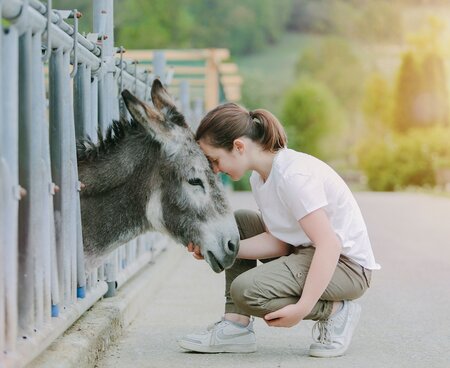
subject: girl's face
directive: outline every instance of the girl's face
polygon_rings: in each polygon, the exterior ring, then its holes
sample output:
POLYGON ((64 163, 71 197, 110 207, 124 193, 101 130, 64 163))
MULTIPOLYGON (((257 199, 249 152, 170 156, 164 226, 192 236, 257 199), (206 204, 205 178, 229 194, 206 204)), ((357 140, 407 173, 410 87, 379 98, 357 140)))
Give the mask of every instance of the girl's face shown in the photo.
POLYGON ((228 175, 233 181, 239 180, 245 173, 248 169, 245 163, 245 158, 243 154, 243 150, 239 143, 233 147, 232 151, 228 151, 224 149, 214 147, 206 143, 200 139, 199 144, 201 148, 210 162, 213 170, 216 174, 220 172, 228 175))

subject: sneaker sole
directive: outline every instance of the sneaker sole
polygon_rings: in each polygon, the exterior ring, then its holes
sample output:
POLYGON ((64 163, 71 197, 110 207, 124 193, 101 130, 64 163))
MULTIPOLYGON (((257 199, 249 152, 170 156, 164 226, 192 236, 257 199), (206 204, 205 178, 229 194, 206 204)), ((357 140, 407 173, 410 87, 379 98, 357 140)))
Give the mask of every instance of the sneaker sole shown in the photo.
POLYGON ((361 313, 361 305, 355 304, 354 318, 354 322, 352 322, 352 326, 349 332, 349 340, 346 345, 339 349, 334 350, 316 349, 309 349, 309 356, 314 357, 323 358, 338 357, 344 355, 347 350, 349 346, 355 329, 358 323, 361 313))
POLYGON ((256 347, 256 343, 252 344, 229 344, 225 345, 225 344, 217 346, 204 346, 200 345, 187 341, 180 340, 178 343, 180 347, 186 350, 195 352, 204 353, 251 353, 256 352, 257 348, 256 347))

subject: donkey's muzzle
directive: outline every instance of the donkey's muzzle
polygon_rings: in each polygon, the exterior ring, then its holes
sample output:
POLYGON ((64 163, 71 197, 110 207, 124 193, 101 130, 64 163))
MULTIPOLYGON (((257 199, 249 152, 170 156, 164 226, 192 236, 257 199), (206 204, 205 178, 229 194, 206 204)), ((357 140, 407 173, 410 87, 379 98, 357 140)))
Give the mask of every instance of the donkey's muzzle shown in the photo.
POLYGON ((206 259, 210 266, 213 270, 214 272, 219 273, 223 271, 225 267, 222 264, 216 257, 213 252, 209 251, 207 251, 207 254, 206 259))
POLYGON ((214 251, 208 250, 204 253, 205 259, 210 266, 214 272, 219 273, 226 269, 230 268, 233 264, 235 260, 238 253, 239 247, 239 241, 228 241, 222 246, 222 250, 218 251, 216 250, 214 251))

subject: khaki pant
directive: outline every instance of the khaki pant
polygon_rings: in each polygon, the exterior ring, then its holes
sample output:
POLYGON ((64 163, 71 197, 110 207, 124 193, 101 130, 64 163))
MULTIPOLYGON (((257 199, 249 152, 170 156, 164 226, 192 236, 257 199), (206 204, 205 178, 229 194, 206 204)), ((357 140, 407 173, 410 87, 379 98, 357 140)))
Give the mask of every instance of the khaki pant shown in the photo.
MULTIPOLYGON (((258 261, 252 260, 237 259, 233 266, 226 271, 226 295, 225 313, 235 313, 260 317, 279 309, 287 305, 296 303, 300 298, 315 248, 311 246, 307 247, 293 247, 293 251, 290 255, 271 260, 263 260, 263 264, 256 267, 258 261)), ((341 255, 334 274, 328 286, 322 296, 306 319, 319 320, 326 320, 331 313, 333 301, 352 300, 360 297, 370 285, 371 272, 348 258, 341 255)), ((259 213, 247 210, 241 210, 234 212, 241 239, 247 239, 265 231, 265 226, 259 213)))

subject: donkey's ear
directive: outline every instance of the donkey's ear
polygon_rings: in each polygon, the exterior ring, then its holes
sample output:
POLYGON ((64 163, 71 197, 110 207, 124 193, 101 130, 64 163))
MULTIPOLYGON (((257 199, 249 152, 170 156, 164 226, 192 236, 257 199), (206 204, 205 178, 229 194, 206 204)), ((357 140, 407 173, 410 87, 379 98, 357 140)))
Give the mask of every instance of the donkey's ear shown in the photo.
POLYGON ((155 79, 153 82, 151 90, 151 96, 153 104, 154 105, 156 109, 161 110, 164 108, 175 108, 175 104, 171 97, 167 91, 164 87, 159 79, 155 79))
POLYGON ((128 110, 133 118, 135 120, 144 127, 147 131, 149 130, 154 134, 160 134, 162 130, 162 126, 161 121, 163 121, 163 117, 161 113, 155 110, 137 98, 131 93, 127 90, 123 90, 121 94, 126 105, 128 110))

